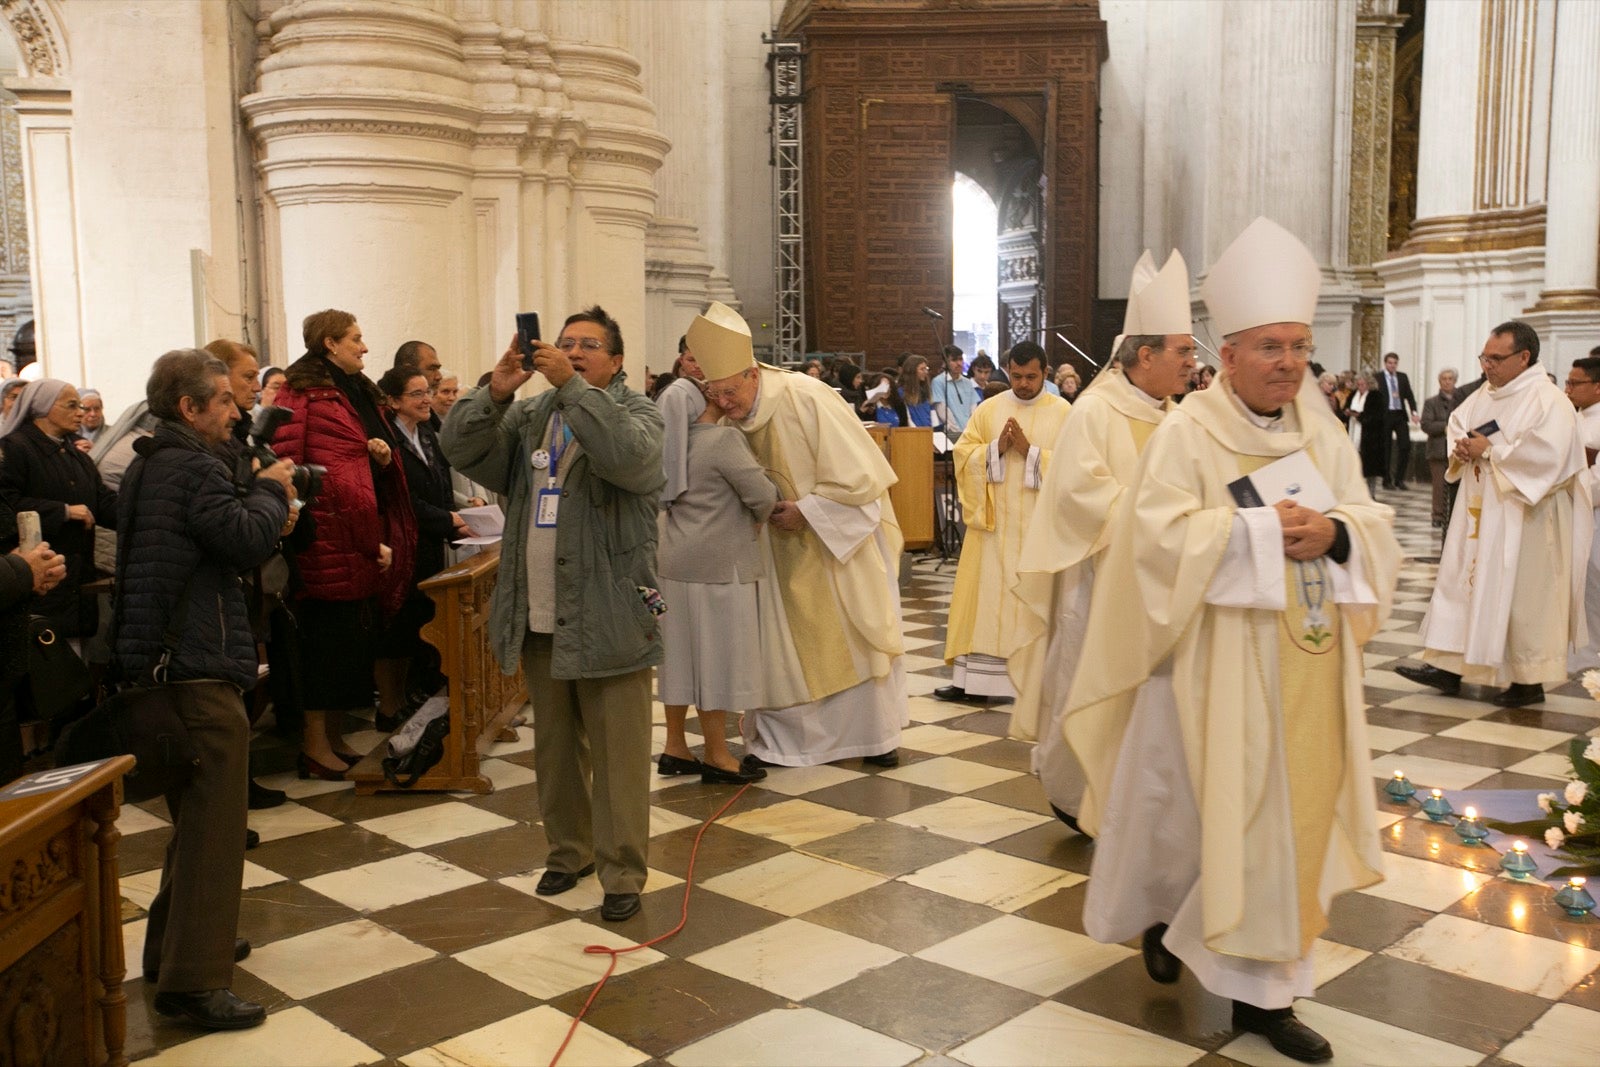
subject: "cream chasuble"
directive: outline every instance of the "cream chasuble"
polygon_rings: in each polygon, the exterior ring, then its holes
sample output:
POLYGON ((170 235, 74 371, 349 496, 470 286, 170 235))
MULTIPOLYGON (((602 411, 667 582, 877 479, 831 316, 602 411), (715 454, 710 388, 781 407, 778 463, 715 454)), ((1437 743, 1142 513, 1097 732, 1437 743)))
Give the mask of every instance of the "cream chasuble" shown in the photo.
MULTIPOLYGON (((1600 666, 1600 537, 1593 537, 1587 563, 1583 600, 1588 642, 1569 656, 1568 669, 1570 674, 1600 666)), ((1585 449, 1600 452, 1600 403, 1578 411, 1580 438, 1585 449)), ((1592 504, 1600 509, 1600 484, 1596 484, 1600 469, 1591 463, 1581 477, 1586 482, 1592 504)))
POLYGON ((1548 381, 1543 365, 1533 364, 1503 387, 1483 386, 1451 414, 1447 435, 1450 449, 1473 429, 1497 422, 1488 451, 1477 461, 1463 465, 1452 458, 1445 477, 1460 484, 1440 562, 1439 578, 1419 633, 1426 647, 1420 658, 1477 685, 1558 684, 1566 680, 1568 649, 1585 645, 1584 592, 1594 518, 1585 472, 1587 468, 1576 410, 1560 389, 1548 381))
POLYGON ((1312 382, 1270 427, 1246 417, 1224 375, 1211 389, 1192 395, 1158 427, 1140 461, 1128 506, 1118 509, 1096 581, 1088 634, 1062 726, 1089 779, 1079 817, 1086 830, 1100 834, 1085 926, 1096 939, 1125 940, 1157 921, 1172 923, 1166 942, 1210 989, 1267 1007, 1285 1006, 1308 973, 1303 960, 1335 894, 1381 880, 1381 851, 1372 818, 1361 648, 1387 617, 1400 561, 1390 510, 1369 498, 1354 449, 1312 382), (1340 502, 1329 514, 1345 523, 1351 549, 1345 565, 1325 558, 1301 567, 1283 556, 1280 524, 1273 508, 1239 509, 1226 486, 1240 474, 1304 448, 1340 502), (1164 856, 1163 871, 1150 870, 1151 855, 1164 856))
POLYGON ((767 576, 758 583, 763 710, 744 717, 747 746, 760 758, 788 765, 805 765, 880 753, 897 746, 899 731, 906 721, 902 635, 898 589, 898 567, 903 541, 887 492, 896 477, 883 454, 835 392, 811 377, 761 365, 757 405, 747 420, 731 424, 744 431, 756 457, 777 486, 780 499, 798 502, 810 528, 793 534, 764 527, 762 537, 767 576))
POLYGON ((1016 636, 1024 608, 1008 591, 1022 559, 1022 543, 1044 485, 1053 468, 1051 451, 1072 406, 1066 400, 1044 393, 1024 402, 1009 391, 985 400, 975 409, 954 448, 954 468, 966 531, 954 584, 947 627, 946 660, 973 653, 1001 657, 1018 644, 1016 636), (1014 451, 1000 454, 997 441, 1008 419, 1015 419, 1031 445, 1025 458, 1014 451))

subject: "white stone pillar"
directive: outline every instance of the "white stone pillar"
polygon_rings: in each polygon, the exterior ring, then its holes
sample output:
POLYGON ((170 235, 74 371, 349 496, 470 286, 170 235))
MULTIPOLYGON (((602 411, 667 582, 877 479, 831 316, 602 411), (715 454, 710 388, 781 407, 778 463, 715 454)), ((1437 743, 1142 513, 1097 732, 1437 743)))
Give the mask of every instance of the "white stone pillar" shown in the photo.
POLYGON ((71 93, 61 84, 37 78, 13 81, 8 87, 16 94, 29 235, 31 240, 30 277, 35 309, 35 332, 38 357, 45 375, 80 382, 87 378, 83 342, 83 307, 79 260, 76 189, 73 161, 71 93))
POLYGON ((1427 13, 1426 44, 1423 52, 1422 117, 1419 133, 1417 188, 1417 220, 1470 214, 1474 209, 1473 186, 1476 155, 1476 130, 1478 105, 1482 0, 1454 0, 1448 3, 1432 5, 1427 13))
POLYGON ((1600 247, 1600 3, 1565 0, 1557 6, 1555 48, 1550 125, 1552 132, 1547 196, 1545 286, 1535 310, 1600 309, 1597 251, 1600 247))

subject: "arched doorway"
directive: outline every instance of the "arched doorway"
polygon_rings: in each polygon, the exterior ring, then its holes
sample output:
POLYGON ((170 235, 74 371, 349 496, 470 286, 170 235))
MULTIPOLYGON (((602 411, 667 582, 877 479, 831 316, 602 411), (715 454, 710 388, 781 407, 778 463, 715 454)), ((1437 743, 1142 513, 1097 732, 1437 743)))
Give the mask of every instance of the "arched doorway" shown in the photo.
POLYGON ((998 297, 997 209, 993 198, 984 187, 967 174, 957 171, 952 182, 952 309, 950 325, 950 342, 962 348, 969 359, 980 349, 997 355, 998 297))

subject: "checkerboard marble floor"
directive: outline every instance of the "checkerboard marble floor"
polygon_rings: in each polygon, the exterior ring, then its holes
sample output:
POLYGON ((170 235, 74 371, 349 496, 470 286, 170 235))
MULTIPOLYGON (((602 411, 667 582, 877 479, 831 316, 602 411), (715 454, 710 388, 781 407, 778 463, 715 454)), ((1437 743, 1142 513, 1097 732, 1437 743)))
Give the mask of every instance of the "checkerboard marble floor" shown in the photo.
MULTIPOLYGON (((899 769, 844 765, 775 770, 704 834, 687 928, 656 948, 626 956, 561 1061, 568 1064, 1285 1064, 1259 1037, 1231 1034, 1227 1006, 1185 976, 1175 987, 1149 982, 1134 945, 1100 945, 1083 935, 1080 917, 1093 845, 1055 821, 1028 769, 1029 746, 1005 738, 1006 714, 937 702, 926 695, 949 675, 940 658, 953 567, 920 562, 904 604, 912 698, 899 769)), ((240 931, 256 948, 236 972, 234 990, 268 1006, 267 1024, 246 1033, 201 1035, 155 1016, 138 970, 145 918, 169 829, 160 803, 125 810, 121 824, 130 1053, 150 1064, 547 1064, 604 965, 584 945, 620 946, 657 937, 678 922, 691 846, 699 826, 732 792, 653 775, 651 872, 641 914, 621 925, 600 922, 595 880, 555 899, 532 895, 545 851, 527 728, 490 763, 495 794, 356 797, 347 785, 272 777, 291 802, 250 816, 264 843, 247 855, 240 931)), ((1568 921, 1543 885, 1513 884, 1450 833, 1384 802, 1380 787, 1399 761, 1419 786, 1547 789, 1561 774, 1560 748, 1573 733, 1600 733, 1600 705, 1569 684, 1538 707, 1504 711, 1474 699, 1443 699, 1397 677, 1391 667, 1414 652, 1438 552, 1423 491, 1389 494, 1408 559, 1393 620, 1367 650, 1375 812, 1388 852, 1388 881, 1341 899, 1315 952, 1319 992, 1298 1011, 1333 1042, 1340 1063, 1407 1065, 1600 1064, 1600 920, 1568 921)))

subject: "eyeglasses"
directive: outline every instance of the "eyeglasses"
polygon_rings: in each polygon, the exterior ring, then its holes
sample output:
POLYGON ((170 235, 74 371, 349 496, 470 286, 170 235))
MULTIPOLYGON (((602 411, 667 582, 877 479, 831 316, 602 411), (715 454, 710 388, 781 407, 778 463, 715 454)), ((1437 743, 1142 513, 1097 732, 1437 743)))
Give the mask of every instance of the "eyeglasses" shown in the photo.
POLYGON ((1581 386, 1586 386, 1600 384, 1600 382, 1597 382, 1585 379, 1575 380, 1570 379, 1565 382, 1565 388, 1569 390, 1577 388, 1581 386))
POLYGON ((1508 355, 1492 356, 1485 354, 1480 354, 1478 359, 1481 364, 1497 366, 1520 355, 1524 354, 1527 350, 1519 350, 1508 355))
MULTIPOLYGON (((707 387, 703 392, 708 401, 719 403, 724 400, 732 398, 739 390, 738 384, 727 387, 707 387)), ((740 383, 748 379, 751 372, 747 370, 738 375, 740 383)))
POLYGON ((1253 347, 1253 351, 1269 360, 1277 361, 1287 355, 1302 363, 1308 363, 1314 358, 1316 351, 1315 345, 1308 342, 1299 342, 1288 346, 1274 342, 1270 342, 1253 347))
POLYGON ((579 339, 568 337, 563 337, 556 342, 556 346, 561 352, 569 353, 580 346, 584 352, 599 352, 606 351, 606 342, 596 338, 587 338, 579 339))
POLYGON ((427 389, 421 390, 413 390, 401 394, 401 398, 413 400, 427 398, 432 395, 432 391, 427 389))

